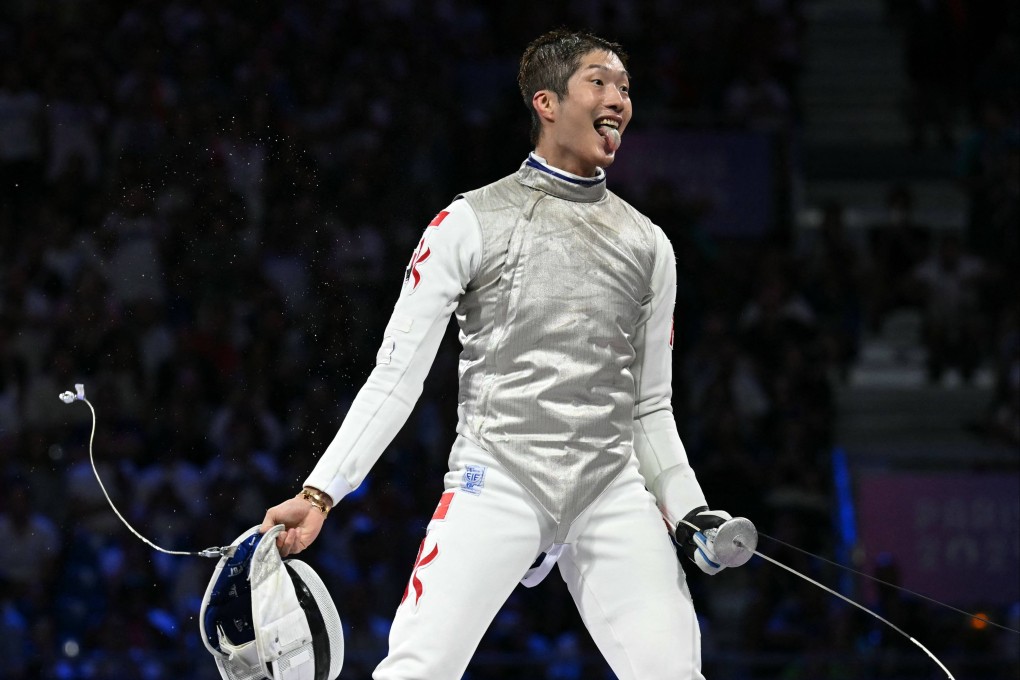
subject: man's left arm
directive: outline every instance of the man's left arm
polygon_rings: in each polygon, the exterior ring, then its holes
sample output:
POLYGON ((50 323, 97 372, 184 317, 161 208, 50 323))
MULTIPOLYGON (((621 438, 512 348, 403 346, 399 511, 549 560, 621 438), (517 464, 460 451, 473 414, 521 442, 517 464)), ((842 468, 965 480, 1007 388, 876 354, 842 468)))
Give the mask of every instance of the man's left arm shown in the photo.
POLYGON ((642 310, 641 320, 634 339, 636 354, 632 370, 635 380, 636 395, 634 425, 634 447, 641 472, 680 548, 706 573, 716 573, 723 568, 714 558, 710 543, 702 532, 717 527, 731 517, 727 512, 709 510, 707 501, 689 461, 678 431, 671 404, 672 384, 673 315, 676 295, 676 266, 673 248, 661 229, 655 228, 655 260, 651 280, 651 295, 642 310))

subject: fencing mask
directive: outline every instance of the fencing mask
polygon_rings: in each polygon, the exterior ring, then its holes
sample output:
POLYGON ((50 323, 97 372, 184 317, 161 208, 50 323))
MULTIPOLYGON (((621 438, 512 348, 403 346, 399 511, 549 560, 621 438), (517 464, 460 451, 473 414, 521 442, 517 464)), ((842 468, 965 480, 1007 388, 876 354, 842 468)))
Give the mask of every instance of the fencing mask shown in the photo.
POLYGON ((85 396, 84 384, 78 383, 75 392, 67 391, 57 396, 66 404, 82 401, 92 413, 92 426, 89 441, 89 460, 99 486, 115 514, 134 535, 155 550, 170 555, 220 558, 202 602, 199 621, 203 643, 213 656, 223 680, 336 680, 342 667, 344 646, 341 624, 336 608, 322 581, 309 565, 294 559, 283 561, 276 544, 276 537, 285 527, 279 524, 262 535, 256 526, 239 536, 230 546, 209 548, 199 551, 168 550, 154 543, 136 530, 117 509, 107 492, 94 462, 93 447, 97 421, 94 407, 85 396))
POLYGON ((336 608, 322 581, 310 566, 296 559, 283 560, 276 545, 276 537, 285 528, 279 524, 262 535, 255 526, 237 538, 219 561, 204 596, 200 616, 200 626, 203 642, 214 658, 223 680, 335 680, 340 672, 343 660, 344 646, 341 624, 336 608))

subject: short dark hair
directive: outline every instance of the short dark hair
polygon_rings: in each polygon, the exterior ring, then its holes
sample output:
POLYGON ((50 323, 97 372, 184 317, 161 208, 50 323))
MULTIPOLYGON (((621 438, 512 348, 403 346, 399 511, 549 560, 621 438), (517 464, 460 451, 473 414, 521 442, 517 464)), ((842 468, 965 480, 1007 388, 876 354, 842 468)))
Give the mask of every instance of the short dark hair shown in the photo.
POLYGON ((556 29, 540 36, 528 45, 521 58, 518 79, 518 84, 522 97, 531 117, 531 143, 537 144, 541 129, 540 119, 532 104, 533 95, 540 90, 551 90, 561 99, 566 96, 569 79, 580 66, 581 57, 592 51, 605 51, 615 54, 626 67, 627 56, 619 44, 585 32, 556 29))

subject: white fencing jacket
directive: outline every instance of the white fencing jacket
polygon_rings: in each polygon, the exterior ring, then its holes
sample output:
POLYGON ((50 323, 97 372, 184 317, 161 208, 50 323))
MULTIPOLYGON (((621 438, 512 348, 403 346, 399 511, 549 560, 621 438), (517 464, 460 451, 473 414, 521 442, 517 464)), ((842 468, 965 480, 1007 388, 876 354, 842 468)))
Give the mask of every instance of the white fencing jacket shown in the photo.
POLYGON ((561 524, 560 534, 602 492, 634 455, 671 528, 690 510, 707 503, 688 461, 671 410, 673 311, 677 286, 674 251, 662 230, 606 188, 605 173, 585 179, 551 167, 533 153, 515 174, 459 197, 429 223, 405 271, 405 282, 384 335, 375 366, 335 437, 305 482, 338 500, 360 484, 409 415, 418 398, 452 313, 456 312, 462 344, 457 432, 484 448, 561 524))

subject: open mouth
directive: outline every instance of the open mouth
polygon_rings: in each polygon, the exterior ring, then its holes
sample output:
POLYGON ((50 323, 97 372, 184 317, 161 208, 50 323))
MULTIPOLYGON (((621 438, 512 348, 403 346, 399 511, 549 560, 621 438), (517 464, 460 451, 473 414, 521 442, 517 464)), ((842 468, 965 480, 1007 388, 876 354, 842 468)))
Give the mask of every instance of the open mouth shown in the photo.
POLYGON ((621 138, 619 130, 619 122, 610 118, 600 118, 595 121, 593 125, 598 134, 604 139, 607 145, 609 153, 614 153, 619 147, 621 142, 621 138))

